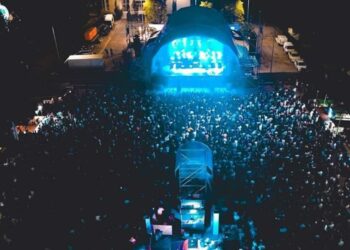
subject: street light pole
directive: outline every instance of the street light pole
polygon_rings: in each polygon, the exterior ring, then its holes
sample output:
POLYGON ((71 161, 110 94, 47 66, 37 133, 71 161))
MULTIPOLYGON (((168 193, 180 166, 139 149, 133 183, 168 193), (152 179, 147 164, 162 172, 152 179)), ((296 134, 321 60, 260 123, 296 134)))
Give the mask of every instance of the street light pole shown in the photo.
POLYGON ((270 69, 270 73, 272 73, 273 62, 274 58, 274 50, 275 42, 273 39, 272 44, 272 51, 271 60, 270 69))
POLYGON ((107 1, 106 0, 103 0, 103 6, 105 11, 108 11, 108 9, 107 6, 108 8, 107 1))
POLYGON ((258 49, 259 63, 258 72, 256 73, 259 73, 259 69, 261 65, 262 49, 264 37, 264 35, 262 21, 261 14, 261 10, 259 10, 259 44, 258 49))
POLYGON ((142 36, 144 41, 146 40, 145 35, 145 27, 144 16, 143 5, 143 1, 141 1, 141 13, 142 29, 142 36))
POLYGON ((249 24, 250 18, 250 0, 248 0, 247 7, 247 21, 249 24))
POLYGON ((144 14, 143 7, 143 3, 141 0, 141 17, 142 25, 144 25, 144 14))
POLYGON ((55 33, 54 26, 52 26, 52 32, 54 40, 56 51, 58 60, 60 60, 60 56, 58 46, 56 37, 55 33))

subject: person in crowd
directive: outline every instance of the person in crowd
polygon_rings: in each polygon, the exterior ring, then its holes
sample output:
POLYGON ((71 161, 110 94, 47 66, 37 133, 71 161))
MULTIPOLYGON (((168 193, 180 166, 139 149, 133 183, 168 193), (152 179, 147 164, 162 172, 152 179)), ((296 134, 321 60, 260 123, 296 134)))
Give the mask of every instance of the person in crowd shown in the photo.
POLYGON ((0 227, 0 246, 22 247, 34 244, 38 248, 54 249, 64 243, 83 250, 86 244, 92 249, 129 249, 131 237, 133 244, 146 238, 142 218, 156 207, 177 205, 177 187, 174 178, 174 167, 176 151, 179 146, 191 140, 201 141, 212 149, 214 157, 214 197, 225 197, 232 206, 238 201, 245 205, 246 210, 232 229, 239 240, 240 248, 249 249, 285 249, 348 249, 350 236, 350 157, 343 145, 346 139, 325 129, 314 106, 303 100, 298 91, 303 85, 299 83, 293 88, 279 87, 275 90, 257 91, 241 96, 230 94, 153 94, 134 90, 126 91, 113 87, 90 90, 83 95, 76 96, 72 93, 59 102, 45 104, 42 110, 45 120, 35 134, 23 134, 15 147, 0 154, 0 227))

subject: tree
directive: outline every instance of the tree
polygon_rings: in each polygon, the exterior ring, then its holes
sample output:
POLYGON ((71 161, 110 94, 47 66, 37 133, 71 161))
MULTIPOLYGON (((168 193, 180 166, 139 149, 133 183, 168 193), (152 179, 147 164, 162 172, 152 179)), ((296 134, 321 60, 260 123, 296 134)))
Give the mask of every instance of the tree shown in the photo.
POLYGON ((0 34, 7 32, 9 32, 8 24, 4 17, 0 16, 0 34))
POLYGON ((5 6, 1 4, 1 0, 0 3, 0 32, 4 32, 9 31, 8 28, 8 24, 10 15, 8 10, 5 6))
POLYGON ((147 23, 162 23, 166 21, 167 14, 166 5, 165 1, 159 0, 146 0, 143 6, 144 11, 147 23))
POLYGON ((235 4, 233 3, 229 3, 225 4, 222 10, 222 12, 227 21, 231 23, 232 22, 235 20, 234 12, 235 8, 235 4))
POLYGON ((212 8, 213 7, 213 3, 208 1, 201 1, 200 3, 200 7, 212 8))
POLYGON ((236 19, 237 22, 243 23, 244 21, 244 14, 245 14, 243 2, 242 0, 237 0, 235 6, 234 11, 234 15, 236 19))

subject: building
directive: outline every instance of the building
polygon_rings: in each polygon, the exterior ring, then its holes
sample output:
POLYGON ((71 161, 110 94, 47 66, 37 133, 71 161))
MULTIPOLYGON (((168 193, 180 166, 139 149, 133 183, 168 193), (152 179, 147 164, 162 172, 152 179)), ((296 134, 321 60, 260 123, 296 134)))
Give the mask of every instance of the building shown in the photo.
MULTIPOLYGON (((101 0, 101 4, 102 8, 108 11, 113 11, 115 8, 117 6, 125 12, 124 17, 126 17, 126 13, 129 9, 131 13, 136 12, 142 13, 142 7, 145 0, 101 0)), ((166 0, 166 2, 167 10, 168 14, 172 14, 174 10, 178 10, 182 8, 191 6, 191 1, 193 5, 195 3, 194 2, 190 0, 166 0)))

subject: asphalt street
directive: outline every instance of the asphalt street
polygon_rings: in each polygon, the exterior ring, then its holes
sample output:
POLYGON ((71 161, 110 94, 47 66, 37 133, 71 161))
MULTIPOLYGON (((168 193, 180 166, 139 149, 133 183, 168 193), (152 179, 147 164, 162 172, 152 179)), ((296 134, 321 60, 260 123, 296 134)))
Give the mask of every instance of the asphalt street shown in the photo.
POLYGON ((292 73, 297 71, 293 63, 289 60, 288 55, 284 51, 282 46, 278 45, 276 41, 275 42, 275 37, 279 34, 281 34, 281 32, 275 28, 271 26, 264 26, 262 37, 261 35, 259 41, 261 48, 261 63, 259 69, 259 73, 292 73))

